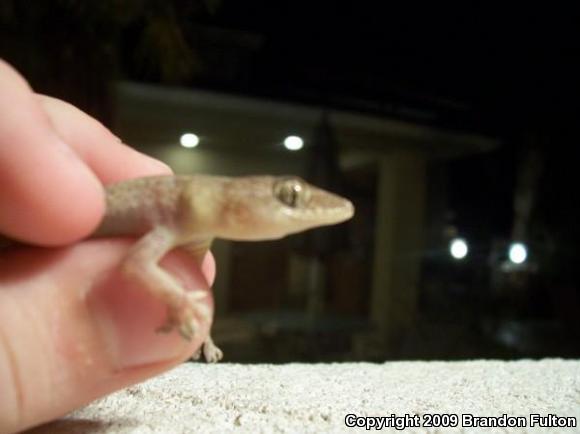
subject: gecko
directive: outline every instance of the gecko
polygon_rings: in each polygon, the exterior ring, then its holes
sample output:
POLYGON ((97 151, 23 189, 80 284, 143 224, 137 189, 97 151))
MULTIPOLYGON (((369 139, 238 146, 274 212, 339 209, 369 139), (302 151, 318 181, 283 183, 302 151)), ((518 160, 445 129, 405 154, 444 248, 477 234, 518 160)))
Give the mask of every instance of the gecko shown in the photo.
MULTIPOLYGON (((173 249, 180 248, 187 252, 199 267, 215 238, 237 241, 256 241, 277 239, 316 227, 336 224, 350 219, 354 214, 354 206, 349 200, 314 186, 296 176, 254 176, 232 177, 205 175, 167 175, 128 179, 105 186, 106 206, 105 214, 98 227, 88 238, 123 236, 131 236, 137 238, 120 264, 121 272, 167 306, 166 320, 156 331, 166 333, 176 330, 185 340, 191 340, 199 328, 199 320, 211 322, 210 309, 202 301, 209 294, 202 289, 186 291, 179 281, 159 265, 159 261, 173 249)), ((194 360, 200 358, 202 353, 206 361, 212 363, 221 360, 223 354, 213 341, 210 330, 200 349, 193 355, 194 360)))

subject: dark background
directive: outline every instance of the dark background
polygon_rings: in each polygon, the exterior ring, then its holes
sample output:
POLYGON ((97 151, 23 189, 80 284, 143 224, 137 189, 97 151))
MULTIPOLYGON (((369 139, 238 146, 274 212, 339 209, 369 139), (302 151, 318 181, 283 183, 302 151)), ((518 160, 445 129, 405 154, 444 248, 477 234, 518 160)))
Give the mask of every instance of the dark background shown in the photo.
MULTIPOLYGON (((441 325, 453 316, 455 322, 477 330, 477 350, 464 343, 453 351, 420 352, 421 341, 388 353, 384 357, 459 357, 482 356, 508 357, 579 356, 580 302, 576 248, 579 242, 578 145, 578 61, 580 38, 578 14, 561 6, 529 6, 514 8, 465 5, 443 10, 440 6, 409 3, 395 6, 381 2, 241 1, 113 1, 87 2, 64 0, 31 2, 3 1, 0 5, 0 55, 18 69, 38 91, 68 100, 108 124, 112 116, 107 85, 117 79, 216 90, 236 94, 370 114, 457 131, 475 133, 499 140, 500 146, 491 152, 463 157, 439 164, 437 171, 446 179, 446 224, 471 242, 472 255, 459 265, 445 253, 424 248, 420 309, 425 319, 441 325), (530 247, 531 267, 497 277, 500 260, 492 261, 498 245, 505 247, 514 237, 514 202, 523 195, 533 197, 532 211, 521 235, 530 247), (521 174, 531 167, 538 168, 531 181, 518 184, 521 174), (497 285, 514 289, 508 298, 493 295, 497 285), (435 298, 428 289, 431 285, 440 288, 435 298)), ((434 335, 434 343, 445 339, 434 335)))

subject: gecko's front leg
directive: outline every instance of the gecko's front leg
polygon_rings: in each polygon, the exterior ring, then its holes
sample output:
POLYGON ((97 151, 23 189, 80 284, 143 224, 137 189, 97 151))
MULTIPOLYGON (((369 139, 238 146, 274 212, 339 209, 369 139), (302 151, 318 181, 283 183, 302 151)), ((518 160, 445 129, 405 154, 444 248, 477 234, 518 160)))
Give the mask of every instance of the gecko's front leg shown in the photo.
MULTIPOLYGON (((202 346, 192 357, 193 360, 198 360, 203 352, 205 360, 209 363, 215 363, 219 361, 223 358, 223 352, 214 342, 211 336, 211 328, 202 346)), ((203 239, 195 242, 190 242, 180 247, 196 262, 199 267, 201 267, 205 256, 209 250, 212 240, 208 239, 204 240, 203 239)))
POLYGON ((122 266, 123 273, 133 280, 137 281, 155 297, 164 302, 168 308, 167 320, 157 331, 162 332, 169 332, 176 328, 184 339, 191 340, 199 327, 198 318, 210 321, 210 310, 206 304, 199 301, 207 296, 207 292, 202 290, 186 291, 175 278, 158 265, 162 257, 176 246, 176 238, 174 232, 165 227, 157 227, 139 239, 129 251, 122 266))

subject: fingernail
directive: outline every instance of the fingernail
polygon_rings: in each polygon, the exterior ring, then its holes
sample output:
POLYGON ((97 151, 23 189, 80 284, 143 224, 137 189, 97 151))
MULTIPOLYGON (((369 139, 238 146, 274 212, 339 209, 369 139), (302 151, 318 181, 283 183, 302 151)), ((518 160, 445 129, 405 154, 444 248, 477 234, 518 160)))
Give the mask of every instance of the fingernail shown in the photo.
POLYGON ((153 173, 166 174, 172 174, 173 172, 170 166, 163 162, 155 158, 141 152, 137 151, 141 156, 145 160, 151 165, 153 173))
POLYGON ((89 298, 89 305, 96 321, 99 330, 115 366, 120 369, 129 368, 173 360, 183 354, 186 345, 192 345, 184 341, 175 331, 168 333, 162 333, 155 331, 164 323, 166 316, 166 309, 162 303, 151 296, 139 286, 133 283, 116 271, 109 276, 105 281, 101 282, 91 290, 89 298))
POLYGON ((170 174, 174 173, 170 166, 163 162, 159 160, 149 157, 151 161, 151 165, 155 168, 156 171, 158 171, 163 174, 170 174))
POLYGON ((128 150, 133 153, 135 157, 141 160, 140 166, 144 165, 148 165, 151 169, 149 175, 157 175, 172 174, 173 172, 170 166, 163 162, 147 154, 146 154, 123 142, 121 142, 124 147, 128 150))

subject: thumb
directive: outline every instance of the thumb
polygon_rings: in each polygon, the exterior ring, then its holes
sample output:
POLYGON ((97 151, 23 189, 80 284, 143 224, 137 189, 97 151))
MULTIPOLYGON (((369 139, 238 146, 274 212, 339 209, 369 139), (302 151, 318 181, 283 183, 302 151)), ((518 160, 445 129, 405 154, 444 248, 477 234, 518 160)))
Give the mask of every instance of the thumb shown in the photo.
MULTIPOLYGON (((164 305, 119 273, 118 266, 131 244, 129 240, 90 240, 68 248, 56 249, 22 248, 0 256, 0 433, 19 431, 63 415, 99 397, 162 372, 185 360, 200 346, 208 331, 209 324, 203 324, 192 342, 186 342, 175 333, 159 334, 153 331, 164 322, 166 313, 164 305)), ((207 289, 207 279, 185 254, 176 251, 163 260, 162 265, 189 289, 207 289)), ((208 254, 202 268, 211 281, 214 269, 213 258, 208 254)), ((204 300, 213 308, 211 297, 204 300)))

